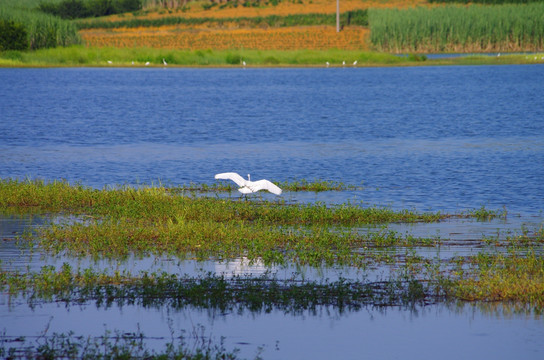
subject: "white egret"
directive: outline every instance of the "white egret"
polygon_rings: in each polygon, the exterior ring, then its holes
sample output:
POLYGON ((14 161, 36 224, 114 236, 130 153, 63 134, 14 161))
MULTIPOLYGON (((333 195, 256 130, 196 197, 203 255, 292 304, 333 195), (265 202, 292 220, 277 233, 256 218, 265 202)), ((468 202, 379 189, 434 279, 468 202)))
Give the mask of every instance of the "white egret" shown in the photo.
POLYGON ((265 179, 256 181, 250 181, 250 176, 248 173, 248 180, 246 180, 238 174, 233 172, 229 172, 227 173, 221 173, 215 175, 215 179, 222 179, 231 180, 235 182, 241 188, 237 189, 243 194, 247 194, 257 192, 261 190, 266 190, 276 195, 279 195, 283 192, 280 188, 271 182, 265 179))
POLYGON ((353 66, 356 66, 358 62, 356 59, 353 63, 353 66))
POLYGON ((344 60, 342 64, 344 67, 346 63, 344 60))
POLYGON ((164 58, 163 57, 162 61, 165 67, 166 66, 168 65, 164 58))
POLYGON ((243 66, 245 67, 246 66, 246 62, 244 61, 242 61, 243 66))
POLYGON ((149 60, 148 62, 145 63, 145 66, 149 66, 150 64, 149 60))
POLYGON ((329 68, 330 64, 327 60, 326 65, 327 68, 328 66, 329 68))
POLYGON ((108 64, 112 64, 112 61, 110 60, 107 61, 108 64))

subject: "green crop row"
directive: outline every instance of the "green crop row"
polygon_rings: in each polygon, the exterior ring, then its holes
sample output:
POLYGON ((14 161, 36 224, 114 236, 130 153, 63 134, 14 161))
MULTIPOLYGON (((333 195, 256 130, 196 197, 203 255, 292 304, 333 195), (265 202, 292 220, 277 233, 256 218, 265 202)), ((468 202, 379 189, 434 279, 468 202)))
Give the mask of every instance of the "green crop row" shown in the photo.
MULTIPOLYGON (((115 21, 99 19, 93 20, 83 20, 76 22, 77 26, 81 29, 99 28, 146 27, 155 27, 171 25, 196 25, 209 24, 215 27, 220 27, 230 23, 235 23, 242 27, 248 27, 252 28, 265 26, 274 27, 302 26, 323 25, 335 25, 336 21, 335 14, 294 14, 284 16, 276 15, 253 17, 221 18, 206 17, 202 18, 193 18, 172 16, 156 18, 138 18, 124 19, 115 21)), ((356 10, 343 13, 340 20, 342 25, 349 25, 368 26, 367 10, 356 10)))
POLYGON ((483 6, 475 5, 464 7, 451 5, 442 7, 426 8, 422 7, 402 10, 394 9, 369 9, 369 21, 371 32, 371 42, 378 50, 392 52, 436 52, 451 51, 464 52, 487 51, 513 51, 528 50, 537 51, 543 48, 544 44, 544 4, 483 6))

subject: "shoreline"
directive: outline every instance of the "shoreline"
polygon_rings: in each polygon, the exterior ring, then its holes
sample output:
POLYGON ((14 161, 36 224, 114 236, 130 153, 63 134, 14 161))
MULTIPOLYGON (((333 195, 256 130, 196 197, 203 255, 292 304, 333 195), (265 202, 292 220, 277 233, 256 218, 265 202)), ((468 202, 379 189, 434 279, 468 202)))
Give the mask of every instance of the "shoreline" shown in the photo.
POLYGON ((249 63, 245 65, 239 64, 216 63, 212 64, 176 63, 169 62, 166 66, 159 63, 152 63, 148 65, 142 63, 122 62, 105 63, 102 61, 83 63, 56 61, 45 62, 41 61, 14 61, 0 57, 0 68, 6 69, 11 68, 106 68, 145 69, 170 68, 219 69, 226 69, 245 68, 250 69, 265 68, 276 69, 297 68, 365 68, 388 67, 409 67, 432 66, 466 66, 489 65, 531 65, 544 64, 544 56, 539 54, 538 59, 531 58, 527 59, 522 55, 503 55, 500 59, 487 55, 472 55, 429 59, 418 61, 378 62, 374 61, 368 62, 358 62, 356 66, 347 62, 344 66, 340 63, 314 63, 310 62, 304 63, 287 63, 289 62, 275 64, 257 63, 249 63))
POLYGON ((310 68, 328 67, 332 68, 367 67, 471 65, 491 65, 544 63, 544 52, 501 54, 494 53, 482 54, 467 53, 466 56, 456 53, 428 54, 396 54, 372 51, 331 49, 325 50, 252 50, 242 49, 220 50, 180 50, 153 48, 127 48, 93 47, 79 45, 75 46, 51 48, 32 51, 8 51, 0 52, 0 68, 41 68, 64 67, 129 68, 161 68, 165 67, 184 68, 295 68, 305 67, 310 68), (167 61, 167 66, 162 62, 167 61))

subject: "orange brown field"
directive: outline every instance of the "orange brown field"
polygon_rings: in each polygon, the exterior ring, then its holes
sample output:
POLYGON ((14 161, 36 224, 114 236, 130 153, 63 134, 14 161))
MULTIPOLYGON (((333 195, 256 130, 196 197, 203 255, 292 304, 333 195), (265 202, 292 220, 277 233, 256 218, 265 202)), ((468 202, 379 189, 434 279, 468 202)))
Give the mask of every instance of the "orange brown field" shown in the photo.
MULTIPOLYGON (((120 16, 113 16, 107 17, 113 21, 122 19, 139 18, 156 18, 172 16, 182 16, 192 18, 222 18, 253 17, 274 15, 311 14, 313 13, 326 14, 336 13, 336 0, 304 0, 299 3, 284 1, 275 6, 269 5, 261 7, 247 7, 239 6, 235 8, 231 7, 221 8, 215 6, 208 10, 204 10, 202 6, 202 2, 188 2, 188 9, 182 12, 181 8, 167 9, 153 9, 143 15, 124 14, 120 16)), ((403 8, 419 6, 430 6, 426 0, 340 0, 340 11, 343 12, 362 9, 375 8, 403 8)))
MULTIPOLYGON (((212 22, 196 25, 189 25, 111 29, 90 29, 79 32, 88 46, 107 47, 146 47, 191 50, 206 49, 215 49, 220 50, 233 49, 278 50, 308 49, 313 50, 340 49, 345 50, 368 50, 369 29, 358 26, 347 26, 338 34, 333 26, 317 26, 274 28, 245 28, 239 22, 224 23, 220 26, 212 22)), ((104 18, 110 21, 130 20, 134 18, 145 19, 158 19, 171 16, 190 18, 217 18, 264 17, 274 15, 282 16, 301 14, 334 14, 336 10, 336 0, 303 0, 299 2, 284 0, 275 6, 265 5, 259 7, 225 6, 224 2, 204 11, 203 5, 211 3, 207 1, 188 2, 184 9, 181 8, 182 1, 171 2, 175 7, 167 9, 161 8, 147 9, 138 13, 117 15, 104 18)), ((429 6, 426 0, 340 0, 340 12, 374 8, 403 8, 419 6, 429 6)))
POLYGON ((124 29, 120 31, 86 30, 81 32, 81 36, 89 46, 104 47, 145 47, 187 50, 212 49, 219 50, 238 49, 271 50, 293 50, 300 49, 319 50, 332 49, 355 50, 366 50, 368 29, 360 27, 346 28, 338 34, 332 26, 315 26, 313 27, 293 27, 270 29, 246 29, 216 30, 175 27, 146 28, 124 29))

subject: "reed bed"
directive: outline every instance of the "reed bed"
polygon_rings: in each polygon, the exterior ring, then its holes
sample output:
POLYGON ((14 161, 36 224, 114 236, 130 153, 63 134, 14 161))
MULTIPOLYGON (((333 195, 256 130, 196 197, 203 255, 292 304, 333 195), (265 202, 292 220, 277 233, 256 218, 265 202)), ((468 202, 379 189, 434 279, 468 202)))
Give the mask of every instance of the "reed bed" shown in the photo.
POLYGON ((77 31, 76 26, 68 21, 60 19, 60 18, 24 8, 22 4, 17 5, 9 1, 0 4, 0 19, 12 21, 23 26, 27 34, 28 49, 33 50, 43 48, 48 48, 60 46, 67 46, 82 43, 77 31))
POLYGON ((465 7, 457 6, 445 6, 429 8, 419 8, 400 10, 386 9, 369 9, 369 20, 371 32, 370 40, 373 46, 380 51, 385 51, 398 53, 407 52, 476 52, 499 51, 538 51, 543 49, 544 43, 544 29, 541 25, 544 14, 544 4, 515 5, 485 6, 474 5, 465 7))

